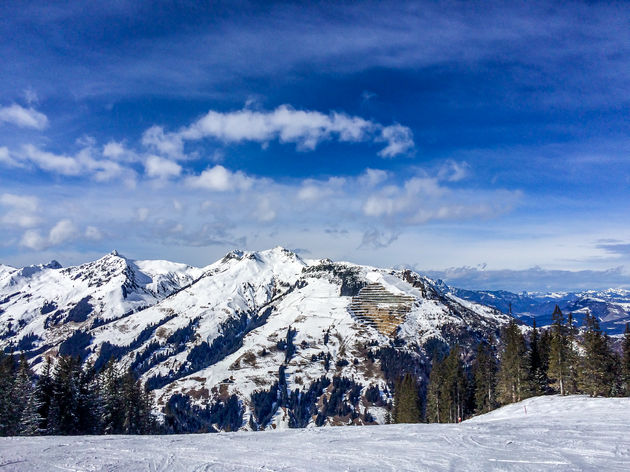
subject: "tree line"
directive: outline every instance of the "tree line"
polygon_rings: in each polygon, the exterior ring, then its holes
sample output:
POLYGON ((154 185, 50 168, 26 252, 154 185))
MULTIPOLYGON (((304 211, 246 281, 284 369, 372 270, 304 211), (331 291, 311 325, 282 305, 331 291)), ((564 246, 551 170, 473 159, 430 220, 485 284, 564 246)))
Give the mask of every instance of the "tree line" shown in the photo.
POLYGON ((0 352, 0 436, 29 435, 129 434, 148 434, 160 432, 160 426, 152 413, 152 397, 130 371, 123 371, 112 361, 98 371, 92 366, 82 366, 79 357, 61 356, 54 360, 48 357, 39 377, 34 375, 24 355, 18 356, 0 352))
POLYGON ((470 356, 455 345, 447 355, 434 357, 424 398, 420 398, 417 379, 408 373, 396 384, 393 417, 394 422, 427 422, 450 423, 459 421, 532 396, 550 394, 587 394, 591 396, 630 396, 630 324, 627 324, 621 346, 621 352, 616 351, 609 336, 601 330, 597 318, 587 313, 582 331, 577 329, 571 314, 566 317, 556 305, 552 325, 540 331, 534 322, 533 327, 525 336, 514 318, 503 329, 500 343, 492 338, 479 343, 472 362, 464 362, 470 356))

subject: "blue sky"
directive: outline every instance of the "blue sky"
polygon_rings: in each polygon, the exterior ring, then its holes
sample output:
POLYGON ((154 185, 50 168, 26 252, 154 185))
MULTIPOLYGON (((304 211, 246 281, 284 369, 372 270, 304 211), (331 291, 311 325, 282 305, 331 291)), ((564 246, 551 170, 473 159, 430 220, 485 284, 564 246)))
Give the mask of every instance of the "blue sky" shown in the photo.
POLYGON ((260 249, 281 245, 300 251, 306 257, 326 257, 382 266, 408 266, 471 288, 548 289, 630 286, 629 184, 630 172, 630 6, 623 2, 141 2, 114 1, 103 3, 6 1, 0 5, 0 260, 15 266, 57 259, 66 265, 93 259, 115 248, 131 258, 163 258, 205 266, 233 248, 260 249))

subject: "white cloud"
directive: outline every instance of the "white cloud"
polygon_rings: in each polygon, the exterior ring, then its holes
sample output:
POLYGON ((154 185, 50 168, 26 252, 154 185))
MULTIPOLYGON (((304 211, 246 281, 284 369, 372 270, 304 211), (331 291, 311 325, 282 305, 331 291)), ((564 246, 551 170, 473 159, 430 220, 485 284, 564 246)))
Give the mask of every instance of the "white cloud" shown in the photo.
POLYGON ((319 181, 312 179, 306 179, 303 183, 297 194, 298 199, 308 201, 320 200, 324 198, 329 197, 340 191, 346 183, 346 179, 339 177, 332 177, 325 181, 319 181))
POLYGON ((142 144, 147 147, 156 151, 161 154, 174 158, 183 158, 183 142, 182 137, 174 133, 165 133, 163 128, 159 126, 154 126, 144 131, 142 138, 142 144))
POLYGON ((102 147, 102 156, 106 159, 122 163, 134 163, 142 161, 142 157, 134 151, 126 147, 123 142, 110 141, 102 147))
POLYGON ((21 245, 30 249, 36 250, 40 250, 44 249, 48 247, 46 239, 42 237, 39 231, 35 230, 27 230, 24 234, 20 241, 21 245))
POLYGON ((147 175, 152 178, 165 179, 178 176, 181 174, 182 168, 180 165, 167 159, 152 155, 148 157, 145 163, 145 170, 147 175))
POLYGON ((93 226, 87 226, 85 232, 85 238, 88 239, 97 241, 102 239, 103 237, 102 233, 101 232, 97 227, 93 226))
POLYGON ((359 176, 358 181, 359 185, 369 187, 373 187, 385 181, 389 176, 388 172, 383 170, 367 168, 363 174, 359 176))
POLYGON ((493 217, 508 211, 515 205, 520 196, 520 192, 501 191, 495 192, 475 192, 464 190, 456 190, 440 183, 438 177, 421 176, 408 179, 400 186, 391 185, 383 187, 376 192, 368 195, 363 204, 363 212, 365 216, 396 221, 400 224, 411 225, 420 225, 432 220, 448 220, 467 219, 479 217, 486 218, 493 217))
POLYGON ((11 156, 8 148, 3 146, 4 147, 0 147, 0 164, 3 164, 9 167, 22 167, 23 165, 11 156))
POLYGON ((75 156, 54 153, 42 150, 31 144, 24 145, 21 152, 16 155, 20 165, 29 163, 43 170, 71 177, 87 175, 100 182, 109 181, 120 177, 129 185, 135 181, 135 171, 111 160, 105 159, 98 159, 94 157, 95 151, 92 140, 84 138, 81 142, 84 146, 75 156))
POLYGON ((29 212, 33 212, 37 211, 38 207, 38 201, 36 197, 30 196, 24 196, 5 193, 0 196, 0 204, 5 206, 9 206, 19 210, 29 212))
POLYGON ((50 247, 59 245, 77 237, 77 230, 74 224, 68 219, 62 219, 55 224, 50 230, 47 236, 43 236, 39 230, 33 229, 27 230, 23 235, 20 241, 20 245, 35 250, 39 251, 50 247))
POLYGON ((231 112, 218 112, 212 110, 191 125, 174 133, 166 133, 162 127, 154 126, 145 131, 142 142, 146 146, 168 156, 179 158, 183 156, 184 141, 212 138, 227 143, 238 143, 246 141, 258 142, 264 144, 276 139, 282 143, 293 143, 301 151, 313 151, 321 142, 335 139, 341 142, 384 142, 387 146, 378 153, 383 157, 393 157, 413 151, 414 144, 411 129, 398 124, 386 126, 358 117, 336 112, 325 114, 317 111, 297 110, 287 105, 282 105, 272 111, 254 111, 247 108, 231 112))
POLYGON ((204 170, 200 175, 187 178, 187 184, 192 187, 205 189, 220 192, 238 190, 248 190, 253 184, 255 180, 251 178, 239 171, 233 172, 220 165, 204 170))
POLYGON ((36 91, 30 87, 26 88, 23 93, 25 101, 30 105, 35 104, 39 102, 39 98, 36 91))
POLYGON ((464 179, 469 176, 470 167, 468 163, 464 162, 458 162, 450 160, 442 165, 438 172, 438 178, 443 181, 456 182, 460 181, 464 179))
POLYGON ((387 146, 378 153, 380 157, 391 158, 403 154, 408 154, 413 150, 414 144, 412 131, 408 128, 398 124, 393 125, 381 128, 379 141, 387 142, 387 146))
POLYGON ((42 130, 48 126, 48 120, 46 115, 32 108, 25 108, 16 104, 0 108, 0 123, 3 122, 10 123, 19 127, 42 130))
POLYGON ((31 162, 37 165, 41 169, 57 173, 68 176, 75 176, 81 174, 81 166, 77 159, 73 157, 64 155, 59 155, 45 151, 43 151, 32 145, 28 144, 23 147, 24 157, 31 162))
POLYGON ((122 143, 117 142, 113 141, 109 141, 103 148, 103 156, 109 158, 117 160, 125 154, 125 149, 122 143))
POLYGON ((276 217, 276 212, 271 203, 270 199, 266 197, 262 197, 258 203, 258 207, 256 208, 255 215, 258 221, 263 222, 268 222, 273 221, 276 217))
POLYGON ((1 222, 6 225, 11 226, 18 226, 24 228, 28 228, 36 226, 41 220, 37 213, 39 209, 38 198, 31 196, 25 196, 5 193, 0 196, 0 205, 9 209, 2 217, 1 222))
POLYGON ((77 230, 73 223, 68 219, 63 219, 56 224, 50 231, 48 240, 49 240, 50 245, 58 245, 71 239, 76 236, 77 230))

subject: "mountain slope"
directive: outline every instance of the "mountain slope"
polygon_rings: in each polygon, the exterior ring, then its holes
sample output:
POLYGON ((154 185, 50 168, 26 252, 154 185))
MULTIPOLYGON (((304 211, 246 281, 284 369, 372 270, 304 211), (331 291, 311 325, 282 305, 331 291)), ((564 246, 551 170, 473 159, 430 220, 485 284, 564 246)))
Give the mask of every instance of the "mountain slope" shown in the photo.
POLYGON ((391 384, 406 370, 425 376, 427 363, 436 350, 446 350, 454 341, 469 347, 491 334, 497 336, 508 317, 496 310, 440 292, 432 280, 409 271, 397 271, 322 260, 306 260, 282 248, 259 252, 234 251, 202 270, 164 262, 132 261, 114 253, 92 263, 72 268, 40 268, 32 274, 7 273, 0 286, 2 344, 26 351, 35 366, 46 354, 75 354, 99 368, 111 358, 138 374, 155 393, 157 410, 182 400, 178 393, 187 396, 183 409, 237 395, 249 429, 300 425, 384 422, 385 404, 391 400, 391 384))

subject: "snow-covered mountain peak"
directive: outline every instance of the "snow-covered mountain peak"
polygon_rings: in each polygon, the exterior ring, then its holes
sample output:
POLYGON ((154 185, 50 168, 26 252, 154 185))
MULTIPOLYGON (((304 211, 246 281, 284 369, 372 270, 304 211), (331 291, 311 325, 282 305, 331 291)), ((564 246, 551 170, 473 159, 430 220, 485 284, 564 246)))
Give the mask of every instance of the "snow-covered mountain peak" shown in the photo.
MULTIPOLYGON (((8 288, 0 285, 0 348, 9 346, 25 351, 33 362, 48 354, 72 354, 101 366, 112 357, 124 367, 130 367, 155 393, 158 405, 164 405, 177 392, 201 401, 220 395, 237 394, 247 409, 252 412, 251 394, 283 384, 304 392, 325 377, 345 378, 349 388, 364 389, 379 384, 382 392, 394 373, 386 371, 392 356, 400 356, 420 370, 425 360, 425 345, 435 349, 455 342, 470 346, 491 333, 495 335, 508 318, 497 311, 438 291, 433 281, 408 270, 384 269, 328 260, 304 260, 293 251, 280 247, 261 251, 232 251, 220 260, 201 269, 166 261, 136 261, 113 252, 95 261, 63 269, 43 268, 31 278, 20 277, 20 285, 8 288)), ((371 413, 383 416, 380 406, 371 413)), ((272 424, 281 424, 283 420, 277 417, 272 424)))

